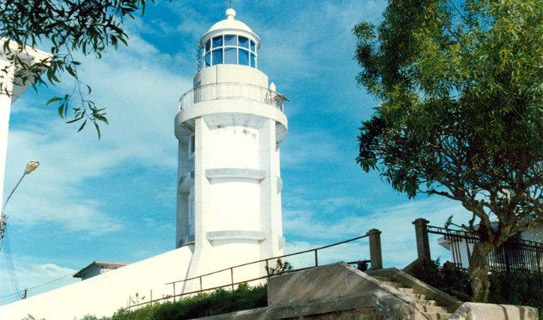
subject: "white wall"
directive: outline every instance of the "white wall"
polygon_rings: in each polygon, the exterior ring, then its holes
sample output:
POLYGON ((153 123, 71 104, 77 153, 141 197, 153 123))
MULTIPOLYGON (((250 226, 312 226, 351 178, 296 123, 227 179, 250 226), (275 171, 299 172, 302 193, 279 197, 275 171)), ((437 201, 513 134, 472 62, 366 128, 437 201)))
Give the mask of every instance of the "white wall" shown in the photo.
MULTIPOLYGON (((0 71, 1 75, 5 77, 0 78, 2 85, 2 92, 0 92, 0 207, 4 204, 3 195, 3 191, 5 175, 5 170, 7 151, 8 134, 11 104, 12 98, 9 96, 2 93, 6 90, 11 91, 12 87, 11 81, 5 81, 11 79, 10 73, 6 77, 3 71, 0 71)), ((7 61, 0 57, 0 70, 4 70, 5 67, 9 65, 7 61)), ((8 68, 8 73, 13 71, 12 68, 8 68)), ((22 167, 21 172, 22 174, 22 167)))
POLYGON ((154 299, 164 296, 173 294, 172 286, 166 286, 165 283, 178 280, 185 279, 192 255, 191 247, 184 247, 120 268, 74 284, 9 304, 0 307, 0 320, 19 320, 30 314, 39 319, 44 318, 48 320, 71 320, 75 317, 79 319, 88 314, 99 317, 112 315, 115 311, 127 306, 129 297, 138 293, 140 297, 145 295, 145 300, 149 299, 151 290, 154 299))
MULTIPOLYGON (((457 263, 462 263, 463 268, 469 268, 469 262, 468 247, 470 255, 473 251, 473 244, 471 243, 468 244, 465 240, 456 241, 456 245, 453 245, 451 240, 446 240, 442 237, 438 238, 438 243, 450 251, 451 255, 449 259, 445 259, 457 263), (456 247, 457 251, 454 255, 451 251, 451 248, 456 247), (461 261, 456 261, 459 257, 461 261)), ((538 226, 525 231, 520 235, 520 239, 543 243, 543 226, 538 226)))

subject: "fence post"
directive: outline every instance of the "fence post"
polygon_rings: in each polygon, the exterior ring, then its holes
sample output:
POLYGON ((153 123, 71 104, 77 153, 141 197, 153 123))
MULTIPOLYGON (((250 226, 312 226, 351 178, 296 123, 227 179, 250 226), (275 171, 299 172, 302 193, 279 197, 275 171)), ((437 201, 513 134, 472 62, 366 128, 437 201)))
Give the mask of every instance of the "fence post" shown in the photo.
POLYGON ((427 225, 428 225, 429 221, 422 218, 419 218, 412 222, 415 226, 416 238, 417 246, 418 260, 427 261, 431 261, 430 249, 429 244, 427 225))
POLYGON ((377 229, 370 229, 367 234, 369 237, 370 259, 371 259, 371 270, 379 270, 383 268, 382 260, 381 241, 380 239, 381 231, 377 229))

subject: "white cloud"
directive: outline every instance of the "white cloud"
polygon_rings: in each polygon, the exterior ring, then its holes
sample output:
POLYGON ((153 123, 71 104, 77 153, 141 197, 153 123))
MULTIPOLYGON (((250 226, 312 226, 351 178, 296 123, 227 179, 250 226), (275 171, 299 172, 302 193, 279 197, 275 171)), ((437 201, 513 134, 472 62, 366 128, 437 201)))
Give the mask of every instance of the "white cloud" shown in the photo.
MULTIPOLYGON (((382 252, 385 265, 392 266, 404 267, 416 258, 416 247, 414 227, 412 223, 415 219, 422 217, 431 221, 430 225, 442 226, 450 215, 454 214, 457 219, 462 219, 466 212, 459 204, 447 200, 437 199, 430 199, 426 200, 416 201, 383 209, 375 209, 366 214, 356 215, 342 215, 341 206, 336 206, 337 212, 331 216, 314 210, 320 210, 313 200, 306 204, 313 209, 308 208, 288 209, 284 210, 284 231, 288 238, 306 239, 302 241, 296 239, 292 244, 287 241, 287 252, 294 252, 300 248, 304 249, 332 243, 365 234, 369 230, 375 228, 381 231, 382 252)), ((362 246, 355 250, 353 246, 339 246, 334 250, 330 250, 330 256, 338 261, 365 259, 369 258, 369 246, 362 246), (353 252, 358 252, 354 257, 353 252)), ((437 245, 437 237, 431 237, 432 258, 435 259, 441 256, 441 260, 448 259, 448 252, 437 245)), ((357 205, 356 199, 351 199, 346 202, 357 205)), ((323 207, 328 203, 327 199, 322 199, 323 207)))
POLYGON ((286 168, 295 168, 308 163, 331 163, 344 162, 345 158, 336 139, 325 131, 300 131, 295 134, 290 134, 287 138, 283 147, 284 152, 281 153, 281 163, 286 168))
MULTIPOLYGON (((40 263, 31 257, 18 256, 16 260, 17 262, 13 274, 16 280, 21 293, 24 289, 28 289, 28 297, 76 282, 81 280, 72 277, 76 270, 49 263, 40 263)), ((18 300, 19 298, 13 287, 13 281, 8 272, 1 272, 0 281, 3 284, 0 291, 0 304, 4 304, 18 300)), ((5 250, 2 250, 2 263, 3 269, 7 269, 5 250)))
MULTIPOLYGON (((135 35, 131 35, 131 47, 106 55, 103 60, 88 59, 84 62, 85 70, 81 77, 93 87, 93 98, 100 107, 107 106, 110 126, 102 126, 102 139, 98 140, 92 127, 76 134, 75 127, 60 124, 49 109, 49 116, 43 116, 42 108, 30 107, 30 101, 20 101, 23 105, 19 116, 27 118, 24 124, 14 126, 10 133, 7 165, 6 194, 17 180, 27 159, 39 159, 42 165, 36 172, 26 178, 9 205, 10 222, 31 225, 42 222, 56 223, 69 231, 79 231, 91 236, 123 229, 123 220, 113 212, 104 212, 104 204, 97 194, 85 194, 85 184, 91 179, 106 177, 113 178, 117 170, 127 167, 133 168, 137 166, 167 168, 175 172, 177 143, 173 131, 173 119, 178 110, 176 102, 181 94, 191 86, 191 81, 174 73, 170 67, 171 57, 161 53, 153 46, 135 35)), ((71 83, 68 79, 62 86, 67 91, 71 83)))

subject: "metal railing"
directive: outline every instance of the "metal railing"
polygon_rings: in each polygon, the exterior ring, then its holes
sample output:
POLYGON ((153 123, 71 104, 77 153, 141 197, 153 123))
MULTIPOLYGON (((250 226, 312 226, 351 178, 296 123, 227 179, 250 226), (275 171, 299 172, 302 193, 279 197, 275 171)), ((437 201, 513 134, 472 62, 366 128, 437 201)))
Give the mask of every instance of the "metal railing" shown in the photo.
MULTIPOLYGON (((508 240, 489 255, 488 260, 490 270, 496 272, 543 272, 543 243, 513 238, 508 240)), ((426 229, 428 233, 433 234, 443 235, 444 240, 448 241, 453 262, 457 267, 464 268, 469 265, 469 261, 465 261, 470 257, 473 250, 473 245, 479 241, 478 236, 461 230, 454 230, 428 225, 426 229)))
MULTIPOLYGON (((365 238, 370 236, 369 233, 364 235, 328 245, 316 248, 259 260, 238 265, 193 277, 170 282, 165 284, 167 286, 172 285, 172 294, 160 298, 152 299, 152 291, 150 295, 151 297, 148 301, 136 303, 132 304, 133 300, 129 298, 128 310, 144 306, 149 304, 153 304, 171 300, 175 301, 183 296, 199 294, 206 292, 227 288, 234 290, 239 285, 243 283, 248 283, 265 280, 274 275, 285 273, 295 272, 314 268, 322 265, 319 261, 319 251, 365 238), (270 262, 277 261, 284 261, 284 258, 297 256, 308 253, 312 254, 313 265, 306 267, 283 270, 278 273, 271 271, 274 267, 270 266, 270 262), (266 275, 243 280, 241 281, 235 281, 234 274, 236 269, 238 269, 256 264, 261 264, 263 262, 266 275), (229 274, 229 282, 224 284, 208 287, 204 287, 204 279, 221 273, 225 273, 229 274), (182 285, 197 279, 199 285, 199 289, 185 292, 177 293, 177 289, 182 285)), ((347 262, 347 264, 356 266, 364 272, 371 260, 367 259, 347 262)))
POLYGON ((218 83, 203 85, 190 90, 181 96, 179 103, 180 110, 201 102, 222 99, 241 99, 254 101, 273 106, 279 110, 284 111, 284 102, 289 100, 286 97, 278 93, 267 88, 250 84, 225 82, 226 83, 218 83))

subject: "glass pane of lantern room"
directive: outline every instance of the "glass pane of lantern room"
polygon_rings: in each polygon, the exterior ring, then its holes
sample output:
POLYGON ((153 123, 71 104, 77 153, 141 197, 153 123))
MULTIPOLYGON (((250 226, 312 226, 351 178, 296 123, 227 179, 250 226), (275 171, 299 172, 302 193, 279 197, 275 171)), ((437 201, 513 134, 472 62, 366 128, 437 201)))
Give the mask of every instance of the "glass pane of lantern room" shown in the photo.
POLYGON ((237 36, 233 35, 225 35, 225 45, 228 46, 237 46, 237 36))
POLYGON ((222 64, 223 62, 223 56, 222 49, 212 50, 212 63, 213 65, 222 64))
POLYGON ((249 55, 248 51, 241 49, 239 49, 239 64, 242 65, 249 65, 249 55))
POLYGON ((245 37, 239 36, 239 45, 240 47, 249 48, 249 39, 245 37))
POLYGON ((218 47, 222 46, 223 42, 222 36, 217 36, 219 37, 214 37, 213 40, 213 47, 214 49, 218 47))
POLYGON ((211 66, 211 57, 210 53, 209 53, 205 55, 205 67, 207 67, 211 66))
POLYGON ((227 64, 237 64, 237 58, 236 53, 237 49, 235 48, 225 48, 224 59, 224 63, 227 64))
POLYGON ((205 52, 208 52, 210 50, 211 46, 211 40, 208 40, 205 45, 205 52))
POLYGON ((251 40, 250 43, 250 47, 251 51, 255 52, 255 42, 251 40))
POLYGON ((250 55, 251 64, 250 65, 255 68, 256 68, 256 57, 252 52, 250 55))

